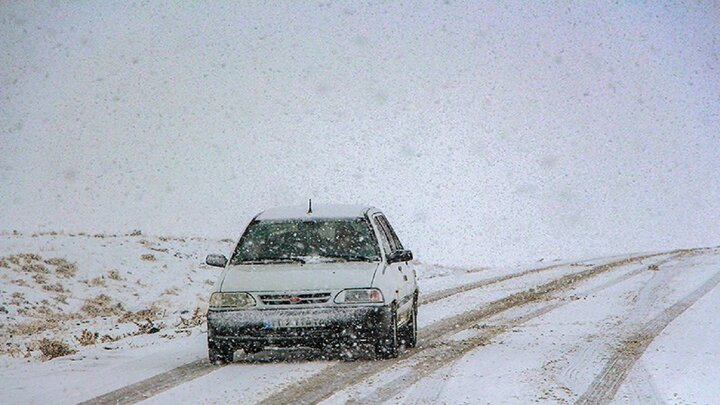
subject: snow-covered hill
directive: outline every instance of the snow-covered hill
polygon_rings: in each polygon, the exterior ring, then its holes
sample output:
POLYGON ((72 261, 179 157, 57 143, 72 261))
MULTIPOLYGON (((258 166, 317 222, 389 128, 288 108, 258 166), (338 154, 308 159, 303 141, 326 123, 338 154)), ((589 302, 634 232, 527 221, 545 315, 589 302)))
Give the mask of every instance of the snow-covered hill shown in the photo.
POLYGON ((82 350, 83 345, 105 344, 115 347, 128 343, 122 339, 151 332, 170 340, 201 322, 207 307, 208 291, 219 273, 218 269, 204 265, 204 255, 211 252, 228 254, 233 242, 188 238, 156 237, 136 233, 126 235, 86 234, 0 234, 0 353, 17 357, 43 358, 39 344, 43 338, 66 343, 71 351, 82 350))

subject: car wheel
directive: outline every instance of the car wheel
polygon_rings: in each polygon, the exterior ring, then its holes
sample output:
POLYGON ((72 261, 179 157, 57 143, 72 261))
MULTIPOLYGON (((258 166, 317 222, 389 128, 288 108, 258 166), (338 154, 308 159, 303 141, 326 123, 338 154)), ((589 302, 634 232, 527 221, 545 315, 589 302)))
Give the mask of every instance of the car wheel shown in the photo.
POLYGON ((233 347, 227 345, 212 341, 208 341, 208 354, 210 363, 215 364, 224 364, 231 363, 233 360, 235 351, 233 347))
POLYGON ((402 339, 403 343, 406 348, 412 348, 416 347, 417 341, 417 306, 416 302, 413 306, 411 314, 410 319, 403 329, 402 339))
POLYGON ((375 347, 376 355, 380 358, 388 359, 397 357, 399 353, 398 328, 397 327, 397 308, 393 306, 391 310, 391 320, 388 329, 382 337, 376 342, 375 347))

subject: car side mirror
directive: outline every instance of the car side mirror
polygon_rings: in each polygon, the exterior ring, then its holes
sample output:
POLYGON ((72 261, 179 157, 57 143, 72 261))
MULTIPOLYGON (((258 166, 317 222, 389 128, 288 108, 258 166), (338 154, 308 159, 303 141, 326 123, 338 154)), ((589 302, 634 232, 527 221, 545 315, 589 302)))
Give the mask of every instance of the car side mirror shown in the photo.
POLYGON ((206 264, 211 266, 218 267, 225 267, 228 261, 226 257, 223 255, 215 254, 211 254, 206 256, 206 264))
POLYGON ((387 258, 388 263, 403 262, 407 262, 413 260, 413 253, 409 250, 397 250, 389 254, 387 258))

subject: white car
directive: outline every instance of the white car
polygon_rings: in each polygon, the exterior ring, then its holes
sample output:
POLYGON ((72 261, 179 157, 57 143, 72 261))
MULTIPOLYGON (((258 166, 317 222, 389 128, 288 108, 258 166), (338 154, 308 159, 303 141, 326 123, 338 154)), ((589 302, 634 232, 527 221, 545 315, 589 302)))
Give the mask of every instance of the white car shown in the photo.
POLYGON ((224 255, 208 255, 206 264, 224 268, 211 294, 207 316, 209 360, 214 363, 231 362, 235 351, 242 348, 247 354, 257 352, 268 346, 288 346, 325 347, 345 342, 371 343, 380 358, 396 357, 400 346, 412 347, 416 346, 418 289, 411 251, 405 249, 382 212, 375 208, 349 205, 327 205, 321 206, 276 208, 259 213, 246 227, 229 261, 224 255))

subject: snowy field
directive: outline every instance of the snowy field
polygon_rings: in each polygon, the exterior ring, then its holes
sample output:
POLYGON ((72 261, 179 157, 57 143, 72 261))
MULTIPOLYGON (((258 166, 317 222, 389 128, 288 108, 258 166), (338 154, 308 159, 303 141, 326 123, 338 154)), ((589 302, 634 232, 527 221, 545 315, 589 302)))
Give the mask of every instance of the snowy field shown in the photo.
POLYGON ((180 2, 179 1, 78 2, 0 1, 0 384, 0 404, 255 403, 525 404, 529 403, 720 404, 720 250, 720 8, 717 1, 683 2, 367 1, 180 2), (268 350, 250 356, 238 351, 232 364, 222 367, 207 363, 205 316, 209 291, 221 270, 204 265, 207 253, 228 253, 245 225, 255 214, 272 207, 305 204, 310 198, 315 203, 350 203, 380 207, 416 259, 420 290, 419 345, 392 360, 376 360, 357 347, 338 354, 302 350, 268 350))
POLYGON ((136 403, 231 403, 235 402, 296 403, 532 403, 712 403, 720 396, 718 364, 720 360, 720 326, 713 312, 720 303, 720 248, 635 254, 566 263, 540 263, 500 268, 452 268, 419 264, 418 271, 422 295, 419 316, 419 348, 403 351, 397 360, 375 360, 361 350, 350 348, 339 356, 305 349, 268 350, 251 356, 238 351, 234 363, 221 368, 206 362, 204 315, 208 290, 218 271, 201 264, 206 252, 227 253, 232 242, 134 235, 2 235, 0 306, 2 310, 0 378, 3 382, 0 403, 136 403), (65 341, 71 353, 50 360, 40 349, 42 339, 65 341))

